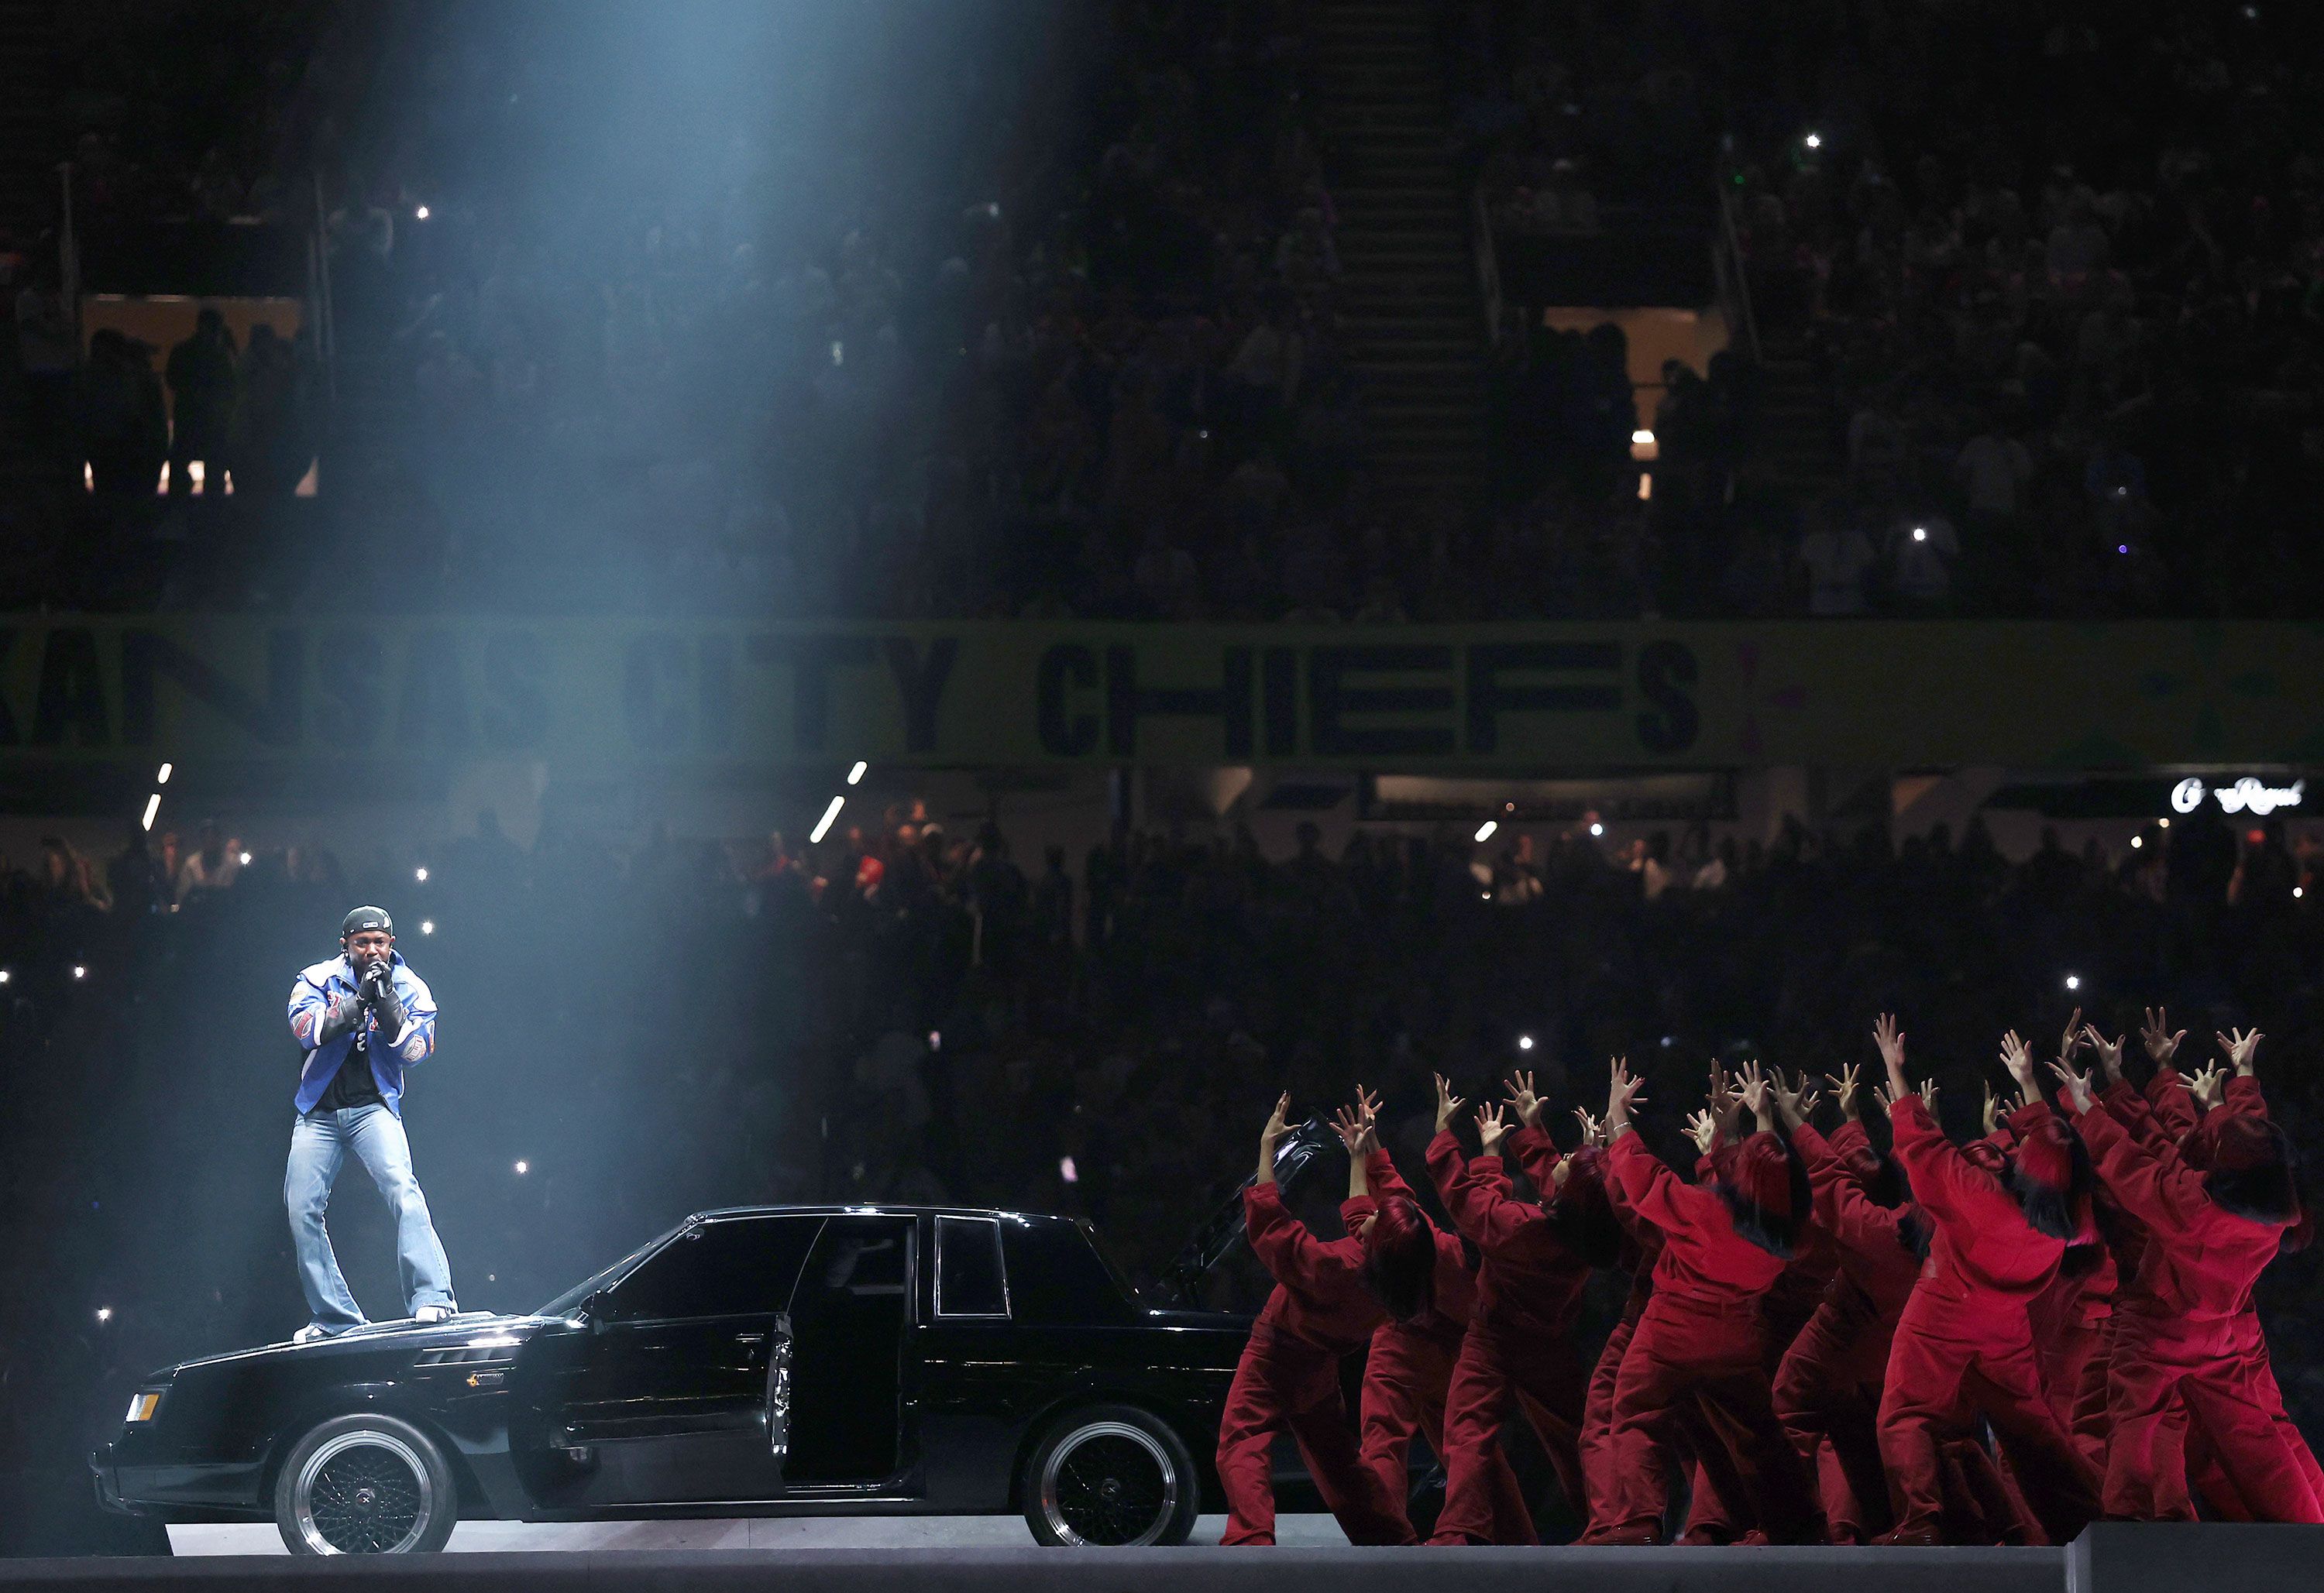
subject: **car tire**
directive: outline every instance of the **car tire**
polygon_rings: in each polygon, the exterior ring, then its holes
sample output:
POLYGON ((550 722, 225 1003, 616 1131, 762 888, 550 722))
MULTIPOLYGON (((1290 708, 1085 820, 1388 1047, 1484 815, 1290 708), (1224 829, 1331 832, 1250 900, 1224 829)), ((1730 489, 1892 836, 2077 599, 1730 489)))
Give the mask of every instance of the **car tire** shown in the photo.
POLYGON ((1191 1533, 1200 1507, 1200 1479, 1193 1459, 1178 1435, 1154 1415, 1132 1405, 1105 1404, 1077 1408, 1050 1423, 1028 1456, 1020 1486, 1025 1516, 1035 1541, 1048 1546, 1138 1546, 1182 1544, 1191 1533))
POLYGON ((441 1448, 418 1428, 391 1415, 366 1413, 333 1418, 307 1433, 286 1457, 276 1477, 273 1504, 277 1527, 290 1553, 313 1555, 433 1552, 444 1549, 458 1516, 457 1485, 441 1448))

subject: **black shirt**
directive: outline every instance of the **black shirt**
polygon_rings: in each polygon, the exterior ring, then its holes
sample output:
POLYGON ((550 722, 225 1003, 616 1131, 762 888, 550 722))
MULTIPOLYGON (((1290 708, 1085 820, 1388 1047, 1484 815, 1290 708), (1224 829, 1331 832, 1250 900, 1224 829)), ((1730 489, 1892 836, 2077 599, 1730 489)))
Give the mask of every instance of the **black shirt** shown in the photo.
POLYGON ((353 1045, 311 1112, 317 1114, 371 1104, 384 1104, 370 1064, 367 1045, 370 1035, 368 1013, 359 1015, 353 1045))

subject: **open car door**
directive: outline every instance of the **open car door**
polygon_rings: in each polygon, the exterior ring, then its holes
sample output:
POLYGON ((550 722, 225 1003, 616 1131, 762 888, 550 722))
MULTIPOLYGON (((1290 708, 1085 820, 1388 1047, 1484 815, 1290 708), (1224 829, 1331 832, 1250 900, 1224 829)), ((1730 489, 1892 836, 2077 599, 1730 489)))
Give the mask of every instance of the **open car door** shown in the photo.
POLYGON ((692 1222, 616 1285, 590 1296, 572 1322, 548 1330, 527 1343, 514 1369, 521 1414, 512 1422, 512 1444, 529 1491, 546 1508, 590 1510, 641 1505, 766 1502, 782 1495, 794 1327, 787 1305, 827 1220, 814 1214, 750 1214, 692 1222))
POLYGON ((907 1343, 912 1330, 918 1225, 911 1216, 866 1212, 834 1215, 825 1223, 798 1277, 785 1320, 788 1331, 788 1358, 775 1368, 779 1386, 770 1406, 786 1496, 879 1492, 899 1481, 907 1465, 906 1407, 909 1402, 907 1343))

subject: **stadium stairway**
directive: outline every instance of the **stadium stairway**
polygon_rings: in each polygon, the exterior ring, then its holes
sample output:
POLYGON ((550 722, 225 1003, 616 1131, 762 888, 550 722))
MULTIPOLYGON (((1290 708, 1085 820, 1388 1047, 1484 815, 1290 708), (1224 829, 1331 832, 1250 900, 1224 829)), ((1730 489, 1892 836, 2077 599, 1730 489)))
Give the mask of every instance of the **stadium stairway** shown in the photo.
POLYGON ((1370 455, 1385 488, 1406 497, 1467 496, 1482 478, 1484 327, 1469 212, 1447 144, 1443 80, 1430 9, 1419 0, 1329 0, 1311 13, 1323 144, 1338 213, 1336 241, 1342 264, 1341 302, 1351 337, 1351 362, 1363 381, 1370 455))
POLYGON ((1846 474, 1847 460, 1842 442, 1846 419, 1835 412, 1832 396, 1804 339, 1797 334, 1762 334, 1759 453, 1770 475, 1783 487, 1803 500, 1830 490, 1846 474))

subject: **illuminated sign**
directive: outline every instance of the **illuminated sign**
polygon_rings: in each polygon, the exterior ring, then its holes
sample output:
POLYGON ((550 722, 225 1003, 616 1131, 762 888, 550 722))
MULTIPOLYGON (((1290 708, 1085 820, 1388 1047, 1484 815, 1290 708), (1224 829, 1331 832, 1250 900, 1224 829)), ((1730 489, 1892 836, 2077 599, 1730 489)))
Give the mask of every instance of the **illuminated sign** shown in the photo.
MULTIPOLYGON (((2244 777, 2231 784, 2209 787, 2207 793, 2216 800, 2224 813, 2265 815, 2279 808, 2301 806, 2304 797, 2304 780, 2296 780, 2288 787, 2269 787, 2256 778, 2244 777)), ((2179 782, 2171 794, 2171 806, 2180 814, 2192 813, 2201 805, 2208 789, 2202 778, 2190 777, 2179 782)))

